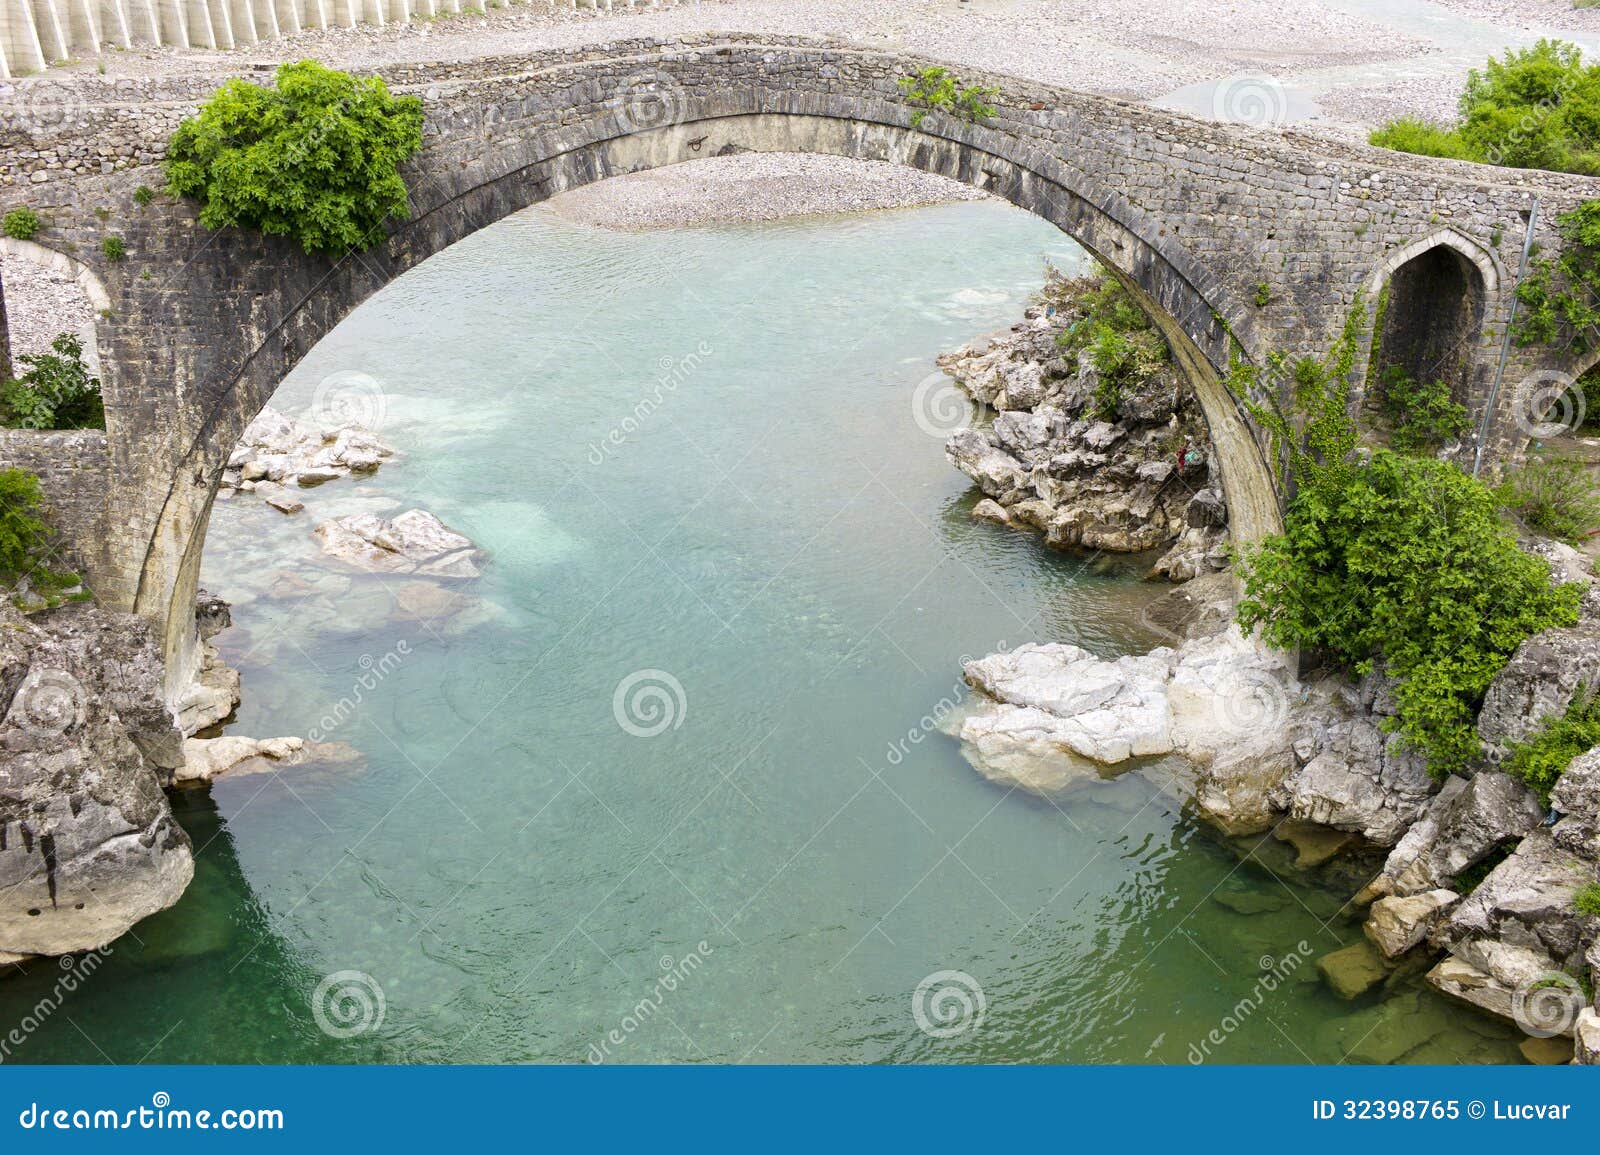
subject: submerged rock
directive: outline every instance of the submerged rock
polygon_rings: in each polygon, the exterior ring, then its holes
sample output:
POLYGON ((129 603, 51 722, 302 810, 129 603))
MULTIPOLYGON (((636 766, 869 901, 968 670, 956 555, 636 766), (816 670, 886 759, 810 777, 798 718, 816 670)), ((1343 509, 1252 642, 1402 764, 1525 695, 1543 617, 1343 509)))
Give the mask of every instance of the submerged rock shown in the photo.
POLYGON ((162 705, 162 670, 158 647, 144 620, 81 604, 26 619, 0 601, 0 951, 10 955, 59 955, 103 947, 143 918, 176 902, 194 874, 190 841, 174 819, 158 783, 159 759, 178 748, 179 732, 162 705))
POLYGON ((1315 965, 1332 991, 1341 998, 1352 1001, 1381 984, 1389 974, 1391 968, 1380 953, 1367 941, 1361 940, 1349 946, 1322 956, 1315 965))
POLYGON ((445 526, 436 516, 416 508, 386 520, 371 514, 359 514, 319 524, 314 531, 326 553, 354 567, 371 573, 406 573, 447 578, 473 578, 479 576, 483 554, 469 539, 445 526))
POLYGON ((252 491, 287 514, 304 507, 287 493, 290 486, 311 487, 355 473, 370 473, 397 452, 364 427, 350 424, 323 431, 268 406, 250 424, 233 452, 223 476, 223 490, 252 491))
POLYGON ((310 742, 298 737, 284 737, 260 740, 231 735, 212 739, 188 739, 184 744, 185 766, 176 773, 175 785, 185 786, 207 783, 226 773, 237 774, 271 771, 281 767, 312 763, 343 764, 360 760, 359 751, 343 742, 310 742))

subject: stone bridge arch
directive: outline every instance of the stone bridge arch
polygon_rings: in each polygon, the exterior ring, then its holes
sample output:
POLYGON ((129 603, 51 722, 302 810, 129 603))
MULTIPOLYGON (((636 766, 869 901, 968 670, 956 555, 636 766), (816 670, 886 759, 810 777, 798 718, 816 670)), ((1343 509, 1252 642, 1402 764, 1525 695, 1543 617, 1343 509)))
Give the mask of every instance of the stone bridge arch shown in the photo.
MULTIPOLYGON (((176 104, 193 94, 173 92, 147 126, 122 106, 87 104, 65 138, 0 158, 0 210, 28 202, 46 214, 52 243, 74 253, 104 280, 113 306, 101 324, 111 473, 105 520, 78 544, 102 601, 165 622, 170 677, 182 681, 193 657, 189 611, 212 498, 230 447, 288 370, 353 307, 420 261, 512 212, 593 180, 740 150, 810 152, 903 164, 977 186, 1052 221, 1101 259, 1152 314, 1196 387, 1217 448, 1235 536, 1247 541, 1279 527, 1279 498, 1258 437, 1220 380, 1234 355, 1262 365, 1268 352, 1322 353, 1375 269, 1403 267, 1407 246, 1446 244, 1485 279, 1471 371, 1480 379, 1503 323, 1511 286, 1499 272, 1521 236, 1517 214, 1538 190, 1547 220, 1591 190, 1577 177, 1491 186, 1480 167, 1203 123, 1175 114, 1000 77, 964 76, 1000 87, 995 114, 974 125, 937 112, 915 123, 897 81, 925 63, 841 44, 720 34, 669 43, 638 41, 494 60, 388 68, 386 80, 425 99, 425 147, 406 167, 413 211, 367 250, 335 262, 306 256, 285 240, 199 227, 192 205, 134 196, 140 185, 160 186, 159 158, 176 104), (126 240, 127 260, 101 259, 108 233, 126 240)), ((1560 242, 1542 222, 1546 248, 1560 242)))

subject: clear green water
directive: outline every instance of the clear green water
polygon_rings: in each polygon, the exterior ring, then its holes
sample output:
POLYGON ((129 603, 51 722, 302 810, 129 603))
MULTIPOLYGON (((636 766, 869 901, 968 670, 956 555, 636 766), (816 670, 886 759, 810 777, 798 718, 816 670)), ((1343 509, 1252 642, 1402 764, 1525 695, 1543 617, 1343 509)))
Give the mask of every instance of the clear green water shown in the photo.
MULTIPOLYGON (((916 419, 911 397, 939 351, 1013 321, 1047 257, 1070 265, 1078 252, 1048 225, 1006 207, 972 204, 807 222, 628 236, 566 224, 536 210, 485 231, 407 276, 349 318, 284 385, 276 404, 306 411, 329 375, 359 370, 383 384, 386 437, 405 452, 371 480, 320 487, 294 519, 242 498, 216 511, 204 584, 234 601, 236 626, 218 641, 244 675, 245 699, 231 733, 304 735, 368 674, 360 704, 330 736, 360 747, 365 763, 227 779, 175 802, 199 850, 196 884, 178 907, 139 926, 15 1055, 20 1061, 583 1061, 614 1029, 613 1061, 1180 1061, 1303 939, 1317 955, 1360 937, 1337 912, 1343 893, 1285 882, 1215 843, 1136 772, 1056 806, 988 784, 941 734, 905 743, 931 709, 960 695, 959 659, 1030 639, 1072 640, 1108 654, 1148 645, 1137 611, 1154 594, 1133 563, 1067 557, 967 515, 974 495, 916 419), (397 610, 405 580, 351 577, 320 559, 310 528, 329 515, 430 509, 480 542, 493 559, 445 615, 424 623, 397 610), (917 984, 941 970, 964 971, 983 987, 982 1023, 948 1039, 921 1032, 911 1010, 917 984), (365 971, 384 991, 382 1024, 347 1039, 319 1030, 311 999, 325 974, 365 971), (678 724, 651 738, 626 733, 612 712, 617 684, 640 669, 668 671, 683 688, 678 724), (703 344, 708 350, 620 447, 594 452, 664 372, 703 344), (627 1015, 689 957, 699 963, 634 1029, 627 1015)), ((1306 964, 1212 1050, 1220 1061, 1334 1060, 1367 1035, 1433 1060, 1514 1056, 1502 1032, 1414 992, 1383 1006, 1340 1003, 1306 964)), ((51 989, 51 964, 0 983, 0 1010, 13 1019, 51 989)))

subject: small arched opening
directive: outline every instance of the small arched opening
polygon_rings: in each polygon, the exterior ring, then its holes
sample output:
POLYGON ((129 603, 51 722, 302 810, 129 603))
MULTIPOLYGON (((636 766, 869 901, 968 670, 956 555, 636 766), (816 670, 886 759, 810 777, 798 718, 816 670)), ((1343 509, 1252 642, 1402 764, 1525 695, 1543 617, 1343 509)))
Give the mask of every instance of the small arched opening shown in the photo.
POLYGON ((1390 262, 1387 278, 1378 275, 1372 373, 1368 375, 1378 394, 1373 400, 1383 404, 1388 385, 1401 376, 1417 382, 1443 382, 1453 400, 1464 405, 1472 398, 1475 349, 1495 271, 1492 262, 1467 241, 1452 234, 1427 239, 1398 252, 1390 262))

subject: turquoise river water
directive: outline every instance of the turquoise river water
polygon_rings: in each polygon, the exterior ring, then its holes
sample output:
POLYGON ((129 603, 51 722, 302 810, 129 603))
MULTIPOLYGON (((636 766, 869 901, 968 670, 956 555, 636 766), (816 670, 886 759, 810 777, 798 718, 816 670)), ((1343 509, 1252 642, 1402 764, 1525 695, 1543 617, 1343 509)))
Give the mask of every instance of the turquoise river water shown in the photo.
MULTIPOLYGON (((1204 1039, 1213 1062, 1515 1059, 1507 1032, 1404 982, 1389 999, 1342 1003, 1319 981, 1311 959, 1360 938, 1339 891, 1285 875, 1272 844, 1244 862, 1135 772, 1054 804, 990 785, 926 719, 960 700, 959 659, 1025 640, 1070 640, 1109 655, 1152 645, 1138 612, 1160 589, 1138 580, 1148 559, 1094 560, 1046 551, 1034 537, 970 519, 975 492, 945 460, 924 383, 937 353, 1014 321, 1048 259, 1072 267, 1083 255, 1053 227, 1010 208, 982 203, 762 225, 628 235, 580 226, 535 209, 482 232, 404 277, 353 314, 285 381, 275 405, 308 416, 337 403, 367 416, 402 454, 372 477, 308 490, 306 512, 287 518, 243 494, 214 513, 203 584, 234 602, 235 624, 216 641, 243 675, 244 701, 227 732, 262 737, 318 732, 359 749, 361 761, 224 778, 173 803, 199 850, 196 881, 179 906, 140 925, 10 1056, 13 1062, 1192 1061, 1204 1039), (482 578, 456 583, 357 575, 321 557, 311 527, 332 515, 429 509, 488 551, 482 578)), ((0 1010, 9 1022, 52 992, 52 963, 0 983, 0 1010)))

